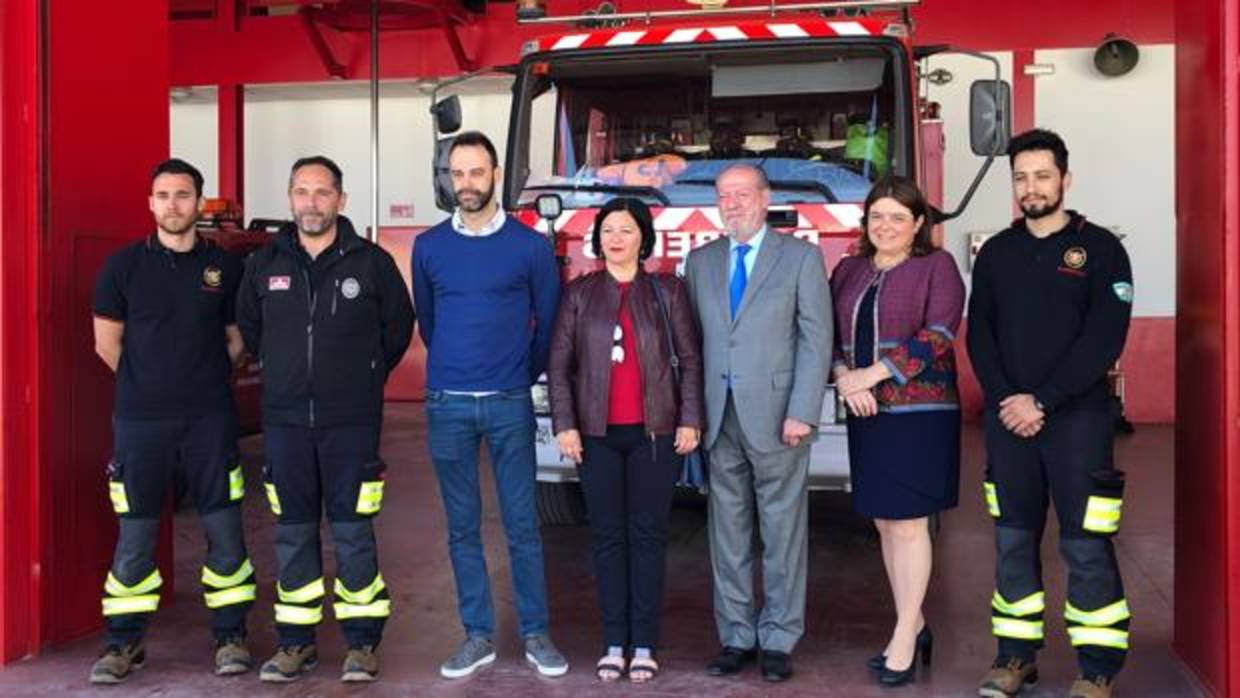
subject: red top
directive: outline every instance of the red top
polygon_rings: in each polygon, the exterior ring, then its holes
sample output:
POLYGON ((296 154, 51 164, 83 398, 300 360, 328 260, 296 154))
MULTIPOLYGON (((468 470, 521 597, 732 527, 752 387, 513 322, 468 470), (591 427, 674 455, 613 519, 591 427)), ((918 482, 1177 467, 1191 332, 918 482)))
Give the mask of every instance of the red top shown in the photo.
POLYGON ((620 344, 623 348, 624 360, 619 362, 614 361, 616 349, 613 343, 613 356, 610 379, 608 423, 622 425, 640 424, 644 422, 641 376, 633 321, 629 311, 628 302, 630 283, 619 283, 621 298, 620 302, 618 322, 623 334, 620 344))

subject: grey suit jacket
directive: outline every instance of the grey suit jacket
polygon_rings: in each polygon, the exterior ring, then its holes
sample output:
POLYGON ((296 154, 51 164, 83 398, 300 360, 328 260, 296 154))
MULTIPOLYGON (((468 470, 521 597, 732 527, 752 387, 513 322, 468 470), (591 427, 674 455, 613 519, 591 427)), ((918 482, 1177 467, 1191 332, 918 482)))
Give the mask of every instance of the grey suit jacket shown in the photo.
POLYGON ((760 452, 771 452, 786 448, 782 441, 783 420, 790 417, 816 427, 819 422, 833 344, 832 303, 822 253, 816 245, 767 229, 735 320, 731 318, 729 288, 729 238, 722 237, 690 252, 686 264, 685 280, 702 329, 707 427, 702 443, 710 449, 719 435, 728 393, 728 375, 732 376, 732 390, 739 419, 750 443, 760 452))

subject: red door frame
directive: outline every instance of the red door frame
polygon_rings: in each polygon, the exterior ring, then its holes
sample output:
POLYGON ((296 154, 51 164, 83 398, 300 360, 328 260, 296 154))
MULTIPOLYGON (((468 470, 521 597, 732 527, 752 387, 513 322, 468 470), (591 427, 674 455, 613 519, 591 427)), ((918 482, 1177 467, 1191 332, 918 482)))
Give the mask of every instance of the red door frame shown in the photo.
POLYGON ((1240 418, 1240 100, 1240 7, 1232 0, 1176 3, 1177 57, 1177 362, 1175 626, 1173 648, 1208 689, 1219 695, 1240 694, 1240 590, 1240 418))
POLYGON ((4 86, 0 112, 0 232, 4 253, 0 257, 0 406, 0 542, 4 552, 0 559, 0 660, 7 662, 35 653, 42 642, 41 623, 40 567, 35 563, 42 545, 38 503, 40 454, 38 434, 42 392, 38 384, 40 347, 37 310, 41 305, 41 251, 38 243, 41 226, 41 171, 43 106, 40 99, 41 27, 38 3, 32 2, 0 2, 0 85, 4 86))

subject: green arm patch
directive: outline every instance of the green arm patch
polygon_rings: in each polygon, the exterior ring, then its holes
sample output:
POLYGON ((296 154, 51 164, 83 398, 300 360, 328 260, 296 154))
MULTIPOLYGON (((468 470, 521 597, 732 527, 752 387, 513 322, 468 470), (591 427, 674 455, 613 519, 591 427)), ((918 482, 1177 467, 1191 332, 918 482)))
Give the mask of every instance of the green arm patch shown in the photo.
POLYGON ((1122 302, 1131 304, 1133 300, 1134 290, 1132 284, 1127 282, 1118 282, 1111 285, 1117 298, 1122 302))

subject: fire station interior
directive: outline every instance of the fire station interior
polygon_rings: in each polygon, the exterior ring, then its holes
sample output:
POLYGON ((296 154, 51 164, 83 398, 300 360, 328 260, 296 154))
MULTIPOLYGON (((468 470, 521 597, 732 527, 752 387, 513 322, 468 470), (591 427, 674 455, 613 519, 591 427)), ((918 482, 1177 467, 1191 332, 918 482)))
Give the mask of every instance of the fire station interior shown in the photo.
MULTIPOLYGON (((400 695, 971 696, 996 655, 990 622, 996 547, 982 487, 986 465, 979 390, 962 341, 957 342, 964 426, 959 505, 934 520, 934 568, 924 608, 936 636, 933 663, 902 688, 880 688, 865 662, 883 647, 895 618, 875 527, 852 509, 846 474, 812 483, 806 623, 788 682, 769 685, 754 669, 726 679, 706 675, 705 664, 717 652, 705 497, 688 489, 678 492, 671 516, 659 675, 648 685, 600 685, 593 667, 602 643, 586 513, 576 483, 541 474, 537 488, 553 636, 572 667, 563 679, 540 678, 523 661, 500 512, 485 461, 483 534, 496 602, 496 664, 464 680, 443 680, 436 669, 461 639, 444 511, 427 447, 425 349, 417 338, 387 383, 381 454, 388 467, 383 512, 376 518, 379 558, 394 608, 382 642, 380 680, 361 689, 339 683, 345 641, 330 615, 317 631, 322 665, 289 689, 211 673, 212 642, 199 580, 206 548, 198 515, 174 486, 158 547, 164 597, 147 635, 147 665, 116 690, 91 687, 86 676, 103 643, 100 596, 118 534, 104 468, 112 448, 113 376, 93 352, 90 297, 100 265, 115 249, 151 233, 150 167, 173 155, 197 164, 206 177, 200 233, 243 255, 267 242, 288 216, 288 168, 297 157, 321 153, 341 163, 352 221, 392 254, 408 283, 410 251, 422 231, 449 215, 436 206, 434 101, 456 95, 463 127, 490 134, 511 171, 500 193, 509 207, 532 207, 537 194, 557 193, 566 219, 623 190, 658 206, 694 208, 693 220, 709 220, 717 162, 739 159, 769 164, 779 207, 831 211, 823 249, 842 251, 857 235, 849 207, 880 173, 943 170, 939 181, 921 181, 951 211, 972 191, 967 208, 935 233, 968 284, 976 250, 1017 216, 1005 156, 975 181, 983 160, 970 143, 971 84, 999 77, 1007 85, 1012 133, 1043 126, 1062 134, 1072 154, 1068 205, 1119 236, 1132 261, 1136 293, 1127 344, 1110 378, 1116 409, 1115 461, 1127 475, 1122 530, 1113 538, 1132 616, 1128 656, 1115 693, 1128 696, 1240 695, 1240 477, 1240 6, 1231 0, 922 1, 885 17, 908 24, 914 46, 949 46, 987 56, 927 52, 906 81, 895 52, 860 43, 741 52, 721 38, 679 52, 571 53, 534 65, 519 61, 541 36, 643 29, 646 20, 600 19, 607 14, 702 8, 674 0, 549 0, 548 16, 589 16, 585 23, 518 24, 513 2, 464 0, 131 0, 123 5, 55 0, 8 0, 0 6, 0 240, 0 696, 211 694, 400 695), (856 154, 848 136, 854 128, 883 143, 881 156, 856 154)), ((275 530, 262 482, 261 367, 249 360, 233 381, 244 432, 238 448, 248 487, 241 507, 259 591, 249 619, 249 644, 259 662, 275 648, 275 530)), ((1042 542, 1047 612, 1036 696, 1063 695, 1078 671, 1062 614, 1067 578, 1053 516, 1042 542)), ((726 21, 799 21, 766 9, 726 21)), ((823 468, 847 463, 823 441, 823 468)), ((841 7, 827 19, 865 18, 841 7)), ((331 545, 325 545, 324 573, 333 574, 331 545)), ((540 433, 540 461, 555 444, 540 433)))

